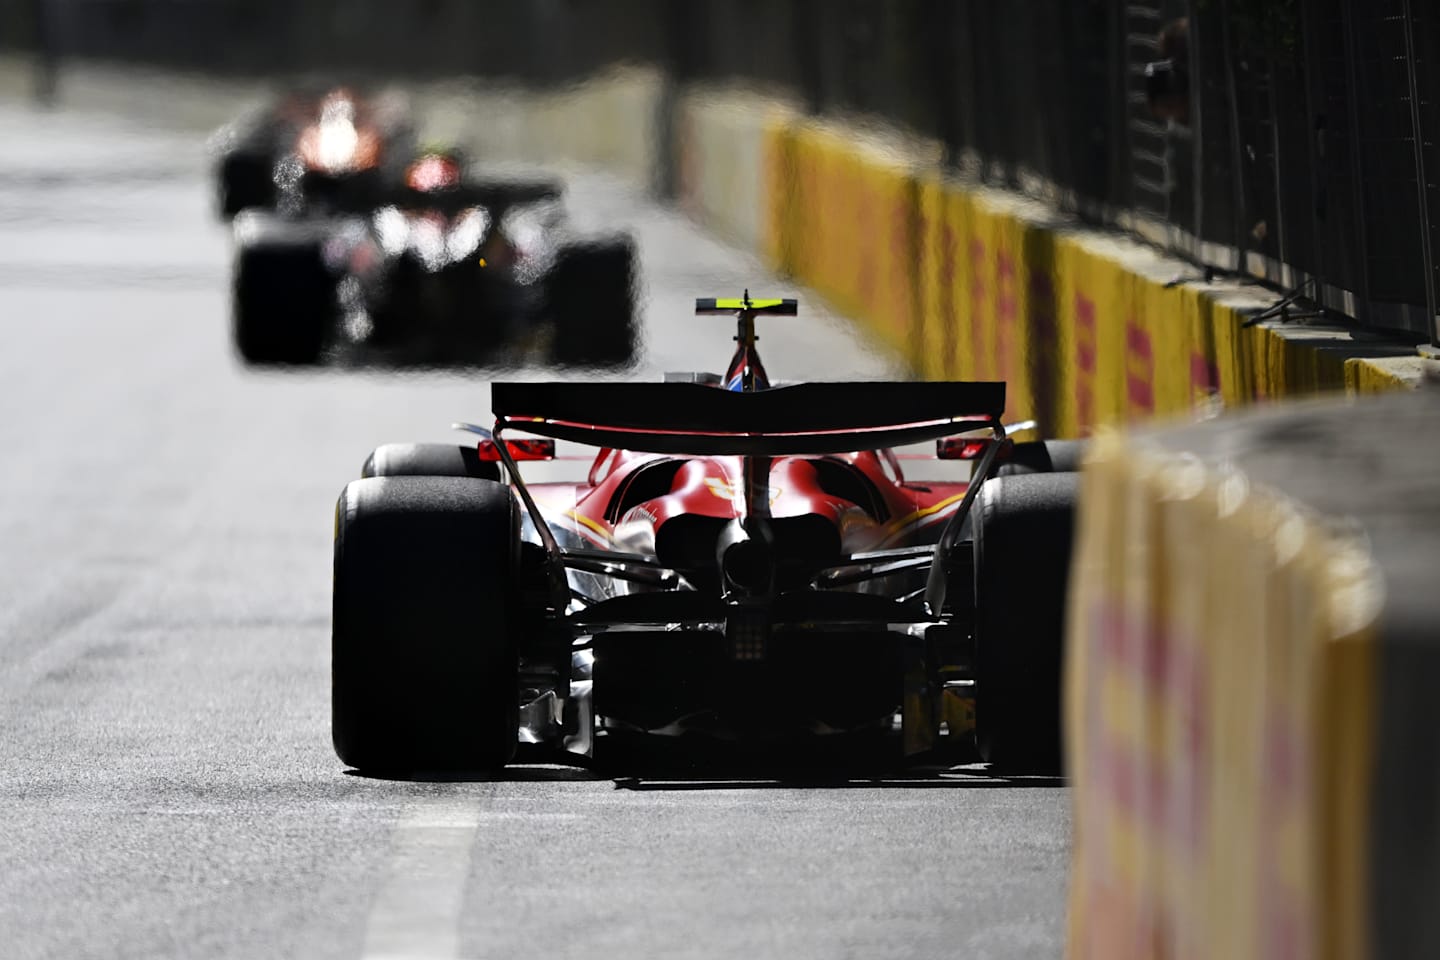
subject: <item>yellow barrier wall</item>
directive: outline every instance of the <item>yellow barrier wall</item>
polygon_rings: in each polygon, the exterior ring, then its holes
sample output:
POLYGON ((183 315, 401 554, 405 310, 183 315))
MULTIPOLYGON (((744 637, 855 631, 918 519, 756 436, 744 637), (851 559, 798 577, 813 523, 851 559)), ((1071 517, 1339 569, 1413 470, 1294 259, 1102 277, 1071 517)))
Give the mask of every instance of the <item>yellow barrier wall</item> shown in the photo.
POLYGON ((801 126, 787 133, 772 128, 767 134, 767 161, 781 165, 766 177, 779 213, 767 218, 773 234, 767 246, 778 266, 814 289, 845 312, 862 319, 870 330, 913 362, 919 360, 917 315, 920 297, 916 261, 920 227, 918 183, 904 165, 889 161, 877 150, 865 150, 823 126, 801 126))
MULTIPOLYGON (((1017 195, 945 180, 928 166, 876 147, 833 125, 773 117, 766 128, 761 156, 763 248, 776 268, 811 287, 907 358, 922 377, 1006 380, 1010 419, 1037 418, 1048 436, 1081 436, 1100 426, 1346 388, 1346 362, 1373 349, 1343 327, 1249 322, 1277 298, 1252 284, 1195 280, 1195 270, 1127 237, 1077 227, 1017 195)), ((1394 386, 1410 382, 1351 367, 1351 385, 1394 386)))
POLYGON ((1364 957, 1365 919, 1364 835, 1368 824, 1364 786, 1373 748, 1373 629, 1380 607, 1379 576, 1361 545, 1339 537, 1280 497, 1250 487, 1243 474, 1211 471, 1184 457, 1146 451, 1107 433, 1096 442, 1083 480, 1067 652, 1067 752, 1075 809, 1069 950, 1071 959, 1176 958, 1364 957))
POLYGON ((1345 389, 1355 393, 1408 388, 1440 375, 1440 361, 1397 355, 1411 349, 1341 327, 1259 319, 1278 298, 1253 283, 1197 280, 1194 269, 1123 237, 1064 224, 1013 196, 954 182, 873 156, 831 129, 776 123, 766 131, 766 248, 774 263, 902 350, 925 378, 1006 379, 1010 420, 1035 415, 1047 436, 1099 435, 1084 475, 1067 644, 1067 761, 1072 778, 1075 825, 1068 942, 1071 960, 1311 957, 1366 960, 1374 942, 1370 881, 1377 731, 1379 573, 1363 547, 1240 475, 1206 468, 1197 460, 1134 446, 1106 427, 1345 389))
POLYGON ((460 144, 486 162, 569 162, 604 168, 641 184, 649 180, 654 159, 661 80, 658 72, 644 68, 613 68, 567 89, 543 92, 465 80, 417 86, 411 95, 421 139, 460 144))
POLYGON ((710 226, 716 233, 751 250, 761 248, 765 234, 766 203, 761 198, 766 188, 764 171, 768 129, 790 123, 795 113, 785 102, 760 100, 752 94, 719 88, 697 88, 683 92, 675 118, 678 201, 683 210, 710 226))

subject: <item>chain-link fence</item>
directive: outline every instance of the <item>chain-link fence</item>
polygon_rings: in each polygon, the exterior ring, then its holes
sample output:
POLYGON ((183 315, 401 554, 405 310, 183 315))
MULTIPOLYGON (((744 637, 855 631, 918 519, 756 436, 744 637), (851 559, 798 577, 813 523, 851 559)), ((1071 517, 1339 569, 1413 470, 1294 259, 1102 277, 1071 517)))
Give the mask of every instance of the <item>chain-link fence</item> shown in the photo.
POLYGON ((876 115, 938 138, 951 161, 991 182, 1046 195, 1091 219, 1122 223, 1203 266, 1246 273, 1304 293, 1325 308, 1376 326, 1405 330, 1440 344, 1436 297, 1440 113, 1440 7, 1426 0, 1038 0, 1004 4, 939 0, 690 0, 690 76, 736 77, 788 87, 812 110, 876 115))
POLYGON ((1043 194, 1090 219, 1122 224, 1198 264, 1260 276, 1367 324, 1405 330, 1440 344, 1437 297, 1440 58, 1440 7, 1431 0, 1027 0, 1009 3, 932 0, 395 0, 0 0, 0 44, 49 46, 57 52, 234 72, 352 71, 405 76, 479 75, 546 84, 569 83, 618 60, 656 64, 677 81, 731 80, 787 92, 811 111, 874 116, 939 140, 949 163, 989 182, 1043 194))

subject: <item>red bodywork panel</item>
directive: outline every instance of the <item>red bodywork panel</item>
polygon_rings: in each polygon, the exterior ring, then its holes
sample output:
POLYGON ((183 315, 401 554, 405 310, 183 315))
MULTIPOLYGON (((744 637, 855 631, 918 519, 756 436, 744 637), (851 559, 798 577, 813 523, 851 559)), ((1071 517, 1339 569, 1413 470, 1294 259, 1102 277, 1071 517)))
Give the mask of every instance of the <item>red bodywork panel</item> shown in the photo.
MULTIPOLYGON (((595 548, 646 552, 665 523, 682 516, 728 520, 745 517, 741 457, 670 456, 603 449, 597 454, 585 484, 547 483, 527 485, 552 526, 577 534, 595 548)), ((895 458, 888 449, 833 456, 784 456, 775 458, 769 476, 770 514, 776 521, 808 515, 824 518, 836 527, 844 553, 900 547, 931 541, 959 504, 968 486, 965 481, 912 483, 905 481, 895 458)))

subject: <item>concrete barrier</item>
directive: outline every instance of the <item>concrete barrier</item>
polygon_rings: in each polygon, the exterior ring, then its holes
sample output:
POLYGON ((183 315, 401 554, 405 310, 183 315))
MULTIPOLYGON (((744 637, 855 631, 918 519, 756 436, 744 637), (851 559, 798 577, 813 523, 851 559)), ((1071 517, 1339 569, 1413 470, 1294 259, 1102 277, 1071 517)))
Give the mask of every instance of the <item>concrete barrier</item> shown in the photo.
POLYGON ((1440 598, 1426 581, 1440 552, 1440 447, 1410 443, 1440 431, 1440 389, 1347 402, 1297 404, 1158 434, 1101 434, 1084 470, 1067 651, 1067 756, 1075 808, 1069 951, 1070 958, 1420 957, 1440 950, 1440 871, 1440 708, 1432 692, 1440 686, 1440 598))
POLYGON ((1086 228, 1036 201, 941 176, 936 145, 843 121, 810 119, 771 110, 754 95, 731 94, 721 107, 700 96, 680 99, 678 128, 688 138, 684 197, 692 214, 763 253, 775 267, 810 287, 877 337, 900 350, 920 377, 1003 378, 1010 383, 1011 417, 1036 417, 1050 436, 1080 436, 1107 424, 1135 422, 1346 389, 1396 388, 1417 383, 1414 347, 1381 334, 1333 323, 1260 317, 1279 303, 1278 294, 1245 281, 1205 281, 1194 267, 1127 236, 1086 228), (747 189, 735 178, 756 175, 757 189, 747 189), (756 124, 735 117, 759 117, 759 148, 755 150, 756 124), (745 144, 741 161, 727 138, 745 144), (752 216, 742 210, 752 200, 761 206, 752 216))
MULTIPOLYGON (((1414 386, 1428 368, 1411 347, 1368 332, 1331 324, 1253 321, 1278 298, 1252 283, 1198 281, 1195 269, 1121 235, 1088 229, 1021 196, 939 176, 939 146, 872 125, 800 117, 790 105, 749 92, 699 86, 665 99, 662 75, 652 68, 614 68, 563 91, 533 91, 473 80, 415 85, 413 95, 421 138, 461 144, 483 161, 600 167, 639 184, 651 182, 659 156, 677 157, 679 202, 694 217, 816 291, 878 339, 899 350, 920 376, 1006 379, 1014 418, 1036 417, 1050 436, 1083 436, 1100 426, 1337 390, 1368 391, 1414 386), (668 129, 678 141, 666 147, 656 139, 668 129), (661 123, 660 110, 674 109, 672 122, 661 123)), ((186 76, 185 95, 176 94, 175 73, 70 61, 60 75, 61 102, 101 111, 145 109, 147 102, 166 104, 156 123, 215 126, 277 86, 186 76)), ((0 93, 24 97, 31 88, 28 60, 0 57, 0 93)))
MULTIPOLYGON (((212 129, 230 120, 245 109, 261 101, 275 88, 266 83, 224 79, 197 73, 180 73, 172 70, 66 60, 56 74, 55 104, 101 116, 112 113, 137 120, 161 129, 212 129)), ((36 61, 32 56, 0 53, 0 98, 20 102, 31 102, 37 90, 36 61)))
POLYGON ((558 91, 534 91, 472 80, 415 86, 414 91, 418 127, 424 137, 465 146, 478 160, 509 163, 570 164, 601 168, 639 184, 650 178, 658 132, 660 77, 656 71, 643 68, 617 68, 598 75, 581 84, 558 91))
MULTIPOLYGON (((603 169, 635 183, 649 182, 656 146, 661 75, 653 69, 614 68, 563 90, 536 91, 489 81, 467 80, 412 84, 407 87, 421 140, 463 146, 482 162, 585 166, 603 169)), ((72 60, 62 64, 57 93, 60 105, 98 114, 114 112, 176 129, 215 128, 286 87, 285 79, 260 81, 216 78, 197 73, 72 60)), ((28 100, 34 92, 33 61, 21 55, 0 55, 0 98, 28 100)))
POLYGON ((919 185, 914 158, 939 148, 841 125, 812 121, 772 121, 766 128, 762 157, 764 164, 762 199, 769 205, 763 218, 765 233, 762 247, 776 268, 808 286, 861 323, 862 327, 919 366, 924 345, 920 324, 919 257, 923 235, 919 185))
POLYGON ((751 250, 760 250, 765 238, 764 213, 770 201, 766 194, 766 130, 773 124, 789 124, 797 114, 793 106, 784 101, 758 97, 749 92, 699 86, 682 94, 676 107, 675 152, 679 166, 677 200, 682 209, 731 242, 751 250))
POLYGON ((1413 389, 1427 382, 1440 382, 1440 360, 1417 356, 1393 356, 1384 358, 1348 358, 1344 364, 1344 375, 1347 392, 1352 394, 1380 392, 1397 389, 1413 389))

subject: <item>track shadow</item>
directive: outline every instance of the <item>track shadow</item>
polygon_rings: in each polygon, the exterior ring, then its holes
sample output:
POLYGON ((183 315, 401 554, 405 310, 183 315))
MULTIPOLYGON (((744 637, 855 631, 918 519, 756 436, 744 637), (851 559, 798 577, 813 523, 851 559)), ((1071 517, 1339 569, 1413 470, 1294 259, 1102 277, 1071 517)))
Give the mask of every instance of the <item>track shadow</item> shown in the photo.
POLYGON ((582 765, 547 762, 542 764, 514 764, 500 771, 390 771, 346 769, 344 775, 359 779, 390 782, 425 783, 534 782, 599 781, 611 778, 582 765))
POLYGON ((928 755, 906 761, 899 759, 894 742, 876 741, 834 750, 775 746, 738 748, 688 742, 659 744, 641 740, 600 741, 594 757, 562 756, 540 751, 522 751, 513 764, 498 772, 418 771, 399 772, 346 770, 346 775, 364 779, 416 783, 613 781, 616 789, 636 791, 676 791, 795 789, 978 789, 1053 788, 1067 785, 1063 776, 999 772, 978 761, 971 751, 949 751, 944 756, 928 755))
POLYGON ((972 749, 955 749, 902 760, 896 738, 837 741, 833 746, 815 744, 729 747, 707 743, 662 743, 617 741, 599 744, 590 768, 614 781, 617 789, 644 791, 753 790, 776 789, 967 789, 1063 786, 1065 781, 1059 776, 1016 775, 994 771, 980 761, 972 749))
POLYGON ((909 770, 886 776, 842 775, 831 777, 804 777, 778 776, 773 778, 744 776, 710 777, 687 779, 649 779, 633 776, 615 778, 616 789, 646 792, 675 792, 717 790, 816 789, 887 789, 896 790, 961 789, 1005 789, 1043 787, 1052 788, 1065 786, 1066 782, 1062 777, 1004 775, 990 772, 977 764, 978 770, 959 767, 909 770))

